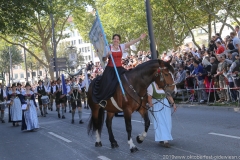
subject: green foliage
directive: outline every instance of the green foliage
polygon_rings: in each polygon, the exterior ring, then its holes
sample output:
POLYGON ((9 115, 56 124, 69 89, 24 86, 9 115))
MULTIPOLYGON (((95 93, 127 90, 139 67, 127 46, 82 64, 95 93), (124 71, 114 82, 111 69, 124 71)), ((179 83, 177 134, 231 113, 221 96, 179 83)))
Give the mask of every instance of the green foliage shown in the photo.
POLYGON ((5 46, 4 48, 0 50, 0 72, 4 72, 9 73, 10 63, 10 56, 9 52, 11 53, 12 57, 12 66, 18 65, 22 63, 23 62, 23 58, 21 54, 21 50, 20 50, 15 46, 9 46, 11 47, 5 46))
MULTIPOLYGON (((205 1, 199 0, 151 0, 152 15, 155 39, 157 50, 162 51, 171 48, 178 49, 178 47, 182 45, 184 40, 187 36, 191 35, 196 45, 198 45, 194 38, 192 31, 192 29, 201 28, 208 34, 210 39, 212 32, 212 27, 211 23, 215 20, 217 22, 221 22, 228 27, 232 25, 226 23, 225 18, 230 17, 239 24, 239 14, 238 10, 240 5, 239 1, 229 0, 209 0, 205 1), (208 29, 204 28, 208 25, 208 29)), ((121 34, 124 43, 138 37, 142 32, 148 33, 147 28, 147 24, 144 1, 134 0, 96 0, 95 6, 92 8, 97 8, 106 34, 109 41, 111 42, 111 36, 116 33, 121 34)), ((84 39, 88 39, 88 34, 91 28, 91 25, 94 19, 93 14, 85 13, 87 16, 78 18, 74 21, 84 39)), ((148 50, 148 40, 139 43, 138 50, 148 50)), ((75 13, 74 17, 78 15, 75 13)))
POLYGON ((37 12, 43 12, 47 13, 49 12, 49 8, 47 5, 47 0, 2 0, 0 4, 0 33, 21 33, 23 30, 31 28, 31 24, 29 23, 28 19, 34 16, 36 11, 37 12))
MULTIPOLYGON (((50 69, 50 61, 53 56, 52 33, 52 25, 50 15, 51 12, 53 14, 54 22, 55 33, 56 45, 57 46, 60 40, 64 38, 68 37, 68 35, 63 33, 64 29, 70 28, 71 30, 72 25, 70 17, 72 16, 73 11, 78 10, 84 10, 87 4, 91 3, 91 0, 77 0, 79 1, 73 0, 42 0, 42 1, 46 7, 46 10, 37 8, 37 9, 32 8, 34 14, 30 14, 30 16, 26 16, 25 19, 20 20, 22 21, 27 21, 27 24, 32 27, 23 26, 20 30, 19 28, 18 32, 13 32, 10 28, 8 31, 0 33, 0 37, 10 44, 17 45, 24 47, 23 43, 26 43, 26 48, 25 46, 26 51, 44 66, 50 69)), ((52 77, 54 75, 50 72, 52 77)))

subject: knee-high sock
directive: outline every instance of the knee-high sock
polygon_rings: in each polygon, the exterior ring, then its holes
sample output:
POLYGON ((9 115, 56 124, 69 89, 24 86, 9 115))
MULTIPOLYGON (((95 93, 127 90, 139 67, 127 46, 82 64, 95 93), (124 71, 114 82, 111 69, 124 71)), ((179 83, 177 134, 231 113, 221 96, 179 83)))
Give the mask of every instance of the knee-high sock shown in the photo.
POLYGON ((82 120, 82 111, 78 111, 79 119, 80 120, 82 120))
POLYGON ((44 105, 43 108, 43 114, 45 115, 47 111, 46 112, 47 109, 44 105))
POLYGON ((75 110, 72 110, 72 119, 74 119, 75 114, 75 110))
POLYGON ((59 115, 60 113, 60 106, 57 106, 57 111, 59 115))
POLYGON ((1 120, 4 120, 4 111, 1 111, 1 120))
POLYGON ((62 106, 62 115, 64 115, 64 114, 65 110, 64 112, 65 108, 66 107, 62 106))

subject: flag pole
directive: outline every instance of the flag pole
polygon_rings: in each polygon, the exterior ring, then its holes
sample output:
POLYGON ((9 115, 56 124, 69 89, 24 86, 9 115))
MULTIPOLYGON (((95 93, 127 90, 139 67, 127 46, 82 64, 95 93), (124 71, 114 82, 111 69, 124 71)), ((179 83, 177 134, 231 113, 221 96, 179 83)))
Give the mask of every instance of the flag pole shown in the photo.
MULTIPOLYGON (((123 87, 122 84, 122 83, 119 76, 115 63, 115 62, 112 55, 110 54, 111 59, 115 70, 115 72, 117 76, 119 83, 120 87, 122 91, 123 96, 126 102, 128 101, 123 87)), ((105 43, 108 47, 108 51, 110 51, 110 47, 108 46, 108 42, 106 36, 102 25, 101 22, 97 9, 96 11, 96 15, 100 23, 100 26, 103 32, 103 35, 105 43)))

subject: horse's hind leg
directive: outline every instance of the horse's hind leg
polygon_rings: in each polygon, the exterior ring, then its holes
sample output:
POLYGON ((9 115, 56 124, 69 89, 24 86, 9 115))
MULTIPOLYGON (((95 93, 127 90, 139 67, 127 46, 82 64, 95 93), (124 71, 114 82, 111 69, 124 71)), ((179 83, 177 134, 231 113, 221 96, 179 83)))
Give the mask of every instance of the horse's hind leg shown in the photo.
POLYGON ((124 112, 124 117, 125 121, 126 129, 128 136, 128 143, 130 146, 130 150, 132 153, 138 151, 137 147, 135 146, 132 140, 131 135, 132 128, 131 121, 131 114, 128 110, 127 112, 124 112))
POLYGON ((107 112, 106 124, 108 131, 109 137, 110 143, 111 141, 111 146, 112 148, 116 148, 120 146, 118 144, 114 137, 112 130, 112 121, 114 114, 114 113, 107 112))
POLYGON ((147 132, 149 128, 150 124, 150 121, 147 110, 144 109, 143 111, 143 109, 138 112, 142 115, 143 119, 144 117, 145 130, 140 134, 138 134, 140 135, 136 137, 136 139, 138 143, 142 143, 146 136, 147 136, 147 132))

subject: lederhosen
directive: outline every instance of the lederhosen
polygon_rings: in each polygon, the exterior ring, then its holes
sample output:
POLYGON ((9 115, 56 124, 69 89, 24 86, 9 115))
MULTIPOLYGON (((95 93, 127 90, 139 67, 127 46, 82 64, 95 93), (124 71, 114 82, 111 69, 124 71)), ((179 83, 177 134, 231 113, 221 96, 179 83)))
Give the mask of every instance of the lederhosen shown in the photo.
POLYGON ((85 87, 82 87, 82 83, 79 83, 79 85, 81 89, 81 98, 84 100, 86 97, 85 87))
POLYGON ((78 92, 79 91, 74 89, 72 94, 71 95, 71 104, 73 109, 75 109, 77 107, 82 107, 81 100, 81 94, 78 92))
MULTIPOLYGON (((56 94, 56 98, 55 102, 56 100, 56 105, 59 105, 61 103, 66 103, 67 101, 67 97, 65 96, 62 98, 60 98, 61 95, 65 95, 61 93, 63 92, 61 91, 57 91, 59 88, 57 84, 56 86, 56 92, 57 90, 56 94)), ((61 87, 61 86, 60 85, 60 87, 61 87)))
POLYGON ((42 102, 41 97, 47 94, 46 93, 44 86, 40 87, 39 85, 37 88, 37 93, 42 95, 39 96, 38 94, 38 101, 39 105, 42 105, 42 102))

